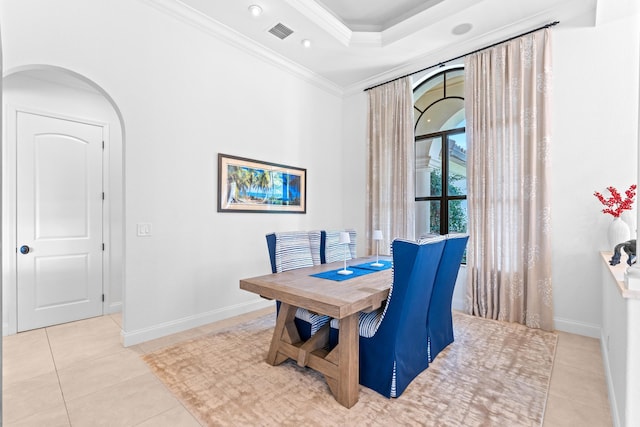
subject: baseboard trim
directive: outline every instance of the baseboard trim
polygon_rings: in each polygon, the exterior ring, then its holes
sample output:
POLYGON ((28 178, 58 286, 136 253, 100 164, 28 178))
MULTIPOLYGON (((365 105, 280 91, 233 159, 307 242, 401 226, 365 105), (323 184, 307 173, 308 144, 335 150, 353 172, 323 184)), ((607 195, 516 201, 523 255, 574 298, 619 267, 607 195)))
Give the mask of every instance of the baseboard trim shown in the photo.
POLYGON ((112 314, 122 312, 122 302, 116 302, 108 305, 107 309, 107 313, 104 314, 112 314))
POLYGON ((601 326, 599 325, 590 324, 568 319, 555 317, 554 320, 555 325, 555 329, 561 331, 585 336, 593 338, 600 339, 601 337, 601 326))
POLYGON ((121 333, 121 341, 124 346, 127 347, 190 329, 198 327, 203 325, 272 306, 275 302, 262 299, 259 300, 227 307, 163 323, 149 327, 127 332, 123 330, 121 333))
POLYGON ((610 368, 610 363, 606 346, 606 339, 602 331, 600 338, 601 350, 603 361, 608 392, 609 404, 613 423, 614 427, 621 427, 620 419, 618 411, 618 407, 616 399, 615 391, 612 378, 612 374, 610 368))

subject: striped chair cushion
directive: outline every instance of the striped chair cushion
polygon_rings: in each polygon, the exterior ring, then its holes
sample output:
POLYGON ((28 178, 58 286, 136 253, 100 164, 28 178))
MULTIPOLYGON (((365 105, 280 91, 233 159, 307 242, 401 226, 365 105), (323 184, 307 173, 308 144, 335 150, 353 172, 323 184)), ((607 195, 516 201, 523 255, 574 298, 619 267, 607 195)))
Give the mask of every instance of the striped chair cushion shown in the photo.
POLYGON ((428 234, 421 236, 419 240, 418 239, 418 244, 422 245, 423 244, 427 244, 437 242, 442 240, 446 240, 447 236, 448 235, 431 234, 428 234))
MULTIPOLYGON (((386 312, 386 304, 384 309, 379 309, 368 313, 360 312, 359 315, 359 336, 369 338, 375 334, 386 312)), ((391 389, 390 394, 391 397, 396 397, 396 364, 394 360, 391 389)), ((335 329, 339 329, 339 323, 337 319, 331 319, 330 326, 335 329)))
POLYGON ((330 321, 330 317, 326 315, 323 315, 309 312, 307 309, 302 308, 298 308, 295 317, 301 320, 308 322, 311 326, 310 334, 313 335, 323 326, 330 321))
POLYGON ((395 360, 393 366, 392 381, 391 386, 390 397, 397 397, 397 392, 396 381, 397 375, 396 362, 395 360))
POLYGON ((312 257, 313 265, 321 265, 321 254, 320 256, 321 248, 321 230, 311 231, 308 232, 310 244, 310 248, 312 257))
MULTIPOLYGON (((346 259, 352 259, 350 248, 345 248, 345 245, 339 243, 339 237, 341 231, 326 231, 325 253, 325 257, 326 263, 330 263, 338 261, 343 261, 345 258, 345 250, 346 252, 346 259)), ((355 239, 353 239, 353 243, 355 246, 355 239)))
POLYGON ((307 232, 285 232, 283 233, 276 233, 275 257, 276 271, 281 272, 293 269, 314 266, 310 246, 309 236, 307 232))
MULTIPOLYGON (((386 302, 383 308, 380 308, 371 312, 359 312, 359 334, 361 337, 370 338, 374 336, 384 317, 393 289, 393 285, 392 285, 386 302)), ((331 319, 330 326, 335 329, 339 329, 339 323, 338 319, 331 319)))
POLYGON ((351 256, 352 260, 353 259, 357 258, 356 247, 356 237, 357 239, 356 231, 352 229, 348 229, 350 230, 344 230, 349 233, 350 237, 349 249, 351 256))

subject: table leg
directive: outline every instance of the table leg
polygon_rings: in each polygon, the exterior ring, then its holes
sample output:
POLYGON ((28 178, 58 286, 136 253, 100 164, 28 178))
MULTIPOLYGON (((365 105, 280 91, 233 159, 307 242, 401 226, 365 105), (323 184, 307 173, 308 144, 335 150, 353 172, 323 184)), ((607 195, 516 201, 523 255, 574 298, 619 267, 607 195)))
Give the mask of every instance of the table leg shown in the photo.
POLYGON ((359 388, 359 340, 358 325, 359 315, 357 312, 340 320, 339 344, 338 363, 339 375, 338 379, 336 400, 344 406, 350 408, 358 402, 359 388))
POLYGON ((267 362, 272 365, 277 365, 283 362, 288 358, 293 358, 302 366, 308 366, 325 374, 329 386, 337 401, 349 409, 357 403, 359 395, 359 341, 358 324, 359 316, 357 312, 340 320, 340 326, 339 341, 336 347, 324 358, 311 353, 324 341, 324 335, 328 335, 328 327, 320 331, 304 344, 297 344, 300 340, 294 321, 297 307, 282 303, 281 304, 267 358, 267 362))
POLYGON ((290 344, 300 340, 294 321, 295 315, 297 309, 298 308, 285 303, 281 303, 269 350, 267 357, 267 362, 272 365, 277 365, 285 361, 289 357, 279 352, 280 344, 282 342, 286 342, 290 344))

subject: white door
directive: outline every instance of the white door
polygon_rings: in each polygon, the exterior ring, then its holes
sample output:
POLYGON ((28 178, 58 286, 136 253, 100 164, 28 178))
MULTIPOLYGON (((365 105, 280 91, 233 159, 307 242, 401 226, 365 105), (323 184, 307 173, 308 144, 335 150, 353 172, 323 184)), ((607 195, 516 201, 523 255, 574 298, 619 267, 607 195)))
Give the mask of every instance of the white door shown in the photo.
POLYGON ((102 172, 103 130, 101 126, 18 111, 17 121, 17 330, 22 331, 102 315, 102 248, 102 172))

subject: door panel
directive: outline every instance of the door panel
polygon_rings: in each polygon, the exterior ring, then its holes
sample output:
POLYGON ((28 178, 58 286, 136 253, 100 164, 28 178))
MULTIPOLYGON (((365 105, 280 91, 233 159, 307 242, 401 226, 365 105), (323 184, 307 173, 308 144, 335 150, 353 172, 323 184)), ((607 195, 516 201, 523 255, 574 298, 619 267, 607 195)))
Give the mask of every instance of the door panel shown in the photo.
POLYGON ((36 311, 61 305, 87 302, 90 293, 89 286, 89 259, 86 253, 81 255, 36 257, 35 272, 36 276, 34 282, 36 288, 35 293, 36 298, 35 305, 36 311))
POLYGON ((28 246, 28 253, 17 252, 17 297, 18 331, 22 331, 102 315, 102 127, 85 123, 23 112, 17 114, 17 159, 18 163, 17 192, 17 241, 19 247, 28 246))
POLYGON ((89 207, 87 184, 91 178, 87 170, 87 159, 88 143, 82 140, 64 135, 43 134, 35 136, 34 140, 35 148, 35 222, 37 239, 76 238, 88 238, 89 207), (65 160, 50 161, 57 158, 65 160))

